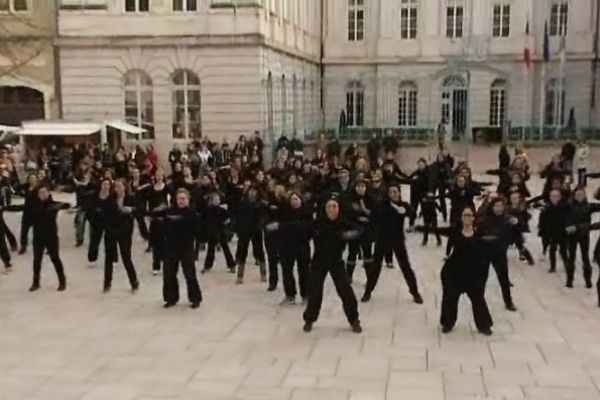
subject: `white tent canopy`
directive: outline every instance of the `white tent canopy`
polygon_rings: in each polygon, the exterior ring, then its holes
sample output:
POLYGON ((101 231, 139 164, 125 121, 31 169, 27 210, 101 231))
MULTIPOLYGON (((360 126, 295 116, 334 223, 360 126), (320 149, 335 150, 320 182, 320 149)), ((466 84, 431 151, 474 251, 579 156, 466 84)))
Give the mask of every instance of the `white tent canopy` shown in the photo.
POLYGON ((19 126, 14 126, 0 125, 0 132, 6 132, 8 133, 15 132, 21 129, 19 126))
POLYGON ((114 120, 112 121, 107 121, 106 124, 108 126, 116 129, 130 134, 139 135, 143 134, 146 130, 142 128, 127 123, 123 121, 118 120, 114 120))
POLYGON ((16 131, 16 135, 25 136, 88 136, 103 130, 103 125, 101 124, 86 122, 51 121, 39 120, 41 121, 31 121, 23 122, 21 128, 16 131))

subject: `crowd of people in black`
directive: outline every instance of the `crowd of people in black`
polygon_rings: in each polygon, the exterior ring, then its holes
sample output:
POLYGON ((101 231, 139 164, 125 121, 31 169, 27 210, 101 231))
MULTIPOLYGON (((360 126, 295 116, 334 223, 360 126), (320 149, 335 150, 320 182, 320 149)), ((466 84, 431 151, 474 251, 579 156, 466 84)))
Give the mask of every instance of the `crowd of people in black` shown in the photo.
MULTIPOLYGON (((236 284, 243 284, 246 274, 254 268, 269 292, 276 291, 281 277, 285 297, 281 305, 294 304, 298 295, 305 304, 304 331, 310 331, 320 315, 325 278, 330 274, 353 332, 362 332, 352 281, 360 261, 367 280, 361 302, 371 301, 383 267, 392 268, 394 255, 415 304, 424 303, 405 242, 406 232, 422 232, 422 245, 427 247, 430 234, 435 236, 438 247, 447 236, 446 256, 441 273, 443 291, 441 325, 445 334, 455 326, 460 295, 467 294, 472 303, 475 324, 480 333, 491 336, 492 319, 485 298, 489 267, 496 272, 506 310, 516 311, 509 274, 508 250, 514 245, 521 260, 534 264, 523 235, 528 232, 532 209, 540 209, 538 230, 545 254, 550 256, 550 272, 556 272, 558 253, 567 273, 566 287, 573 288, 577 248, 581 253, 585 286, 593 288, 589 232, 600 227, 591 220, 592 213, 600 211, 600 203, 588 202, 585 187, 588 178, 600 177, 581 168, 583 143, 565 146, 540 173, 545 182, 543 193, 533 198, 527 187, 530 174, 526 153, 517 145, 513 157, 504 145, 499 152, 499 168, 485 173, 499 177, 495 193, 488 190, 494 183, 474 181, 469 164, 456 161, 442 145, 432 163, 420 158, 413 173, 404 173, 396 162, 397 141, 389 135, 382 142, 374 136, 364 150, 353 144, 343 152, 338 140, 318 140, 310 157, 298 137, 279 139, 272 167, 265 169, 263 141, 257 131, 252 138, 241 137, 234 146, 198 140, 182 151, 176 146, 169 152, 166 169, 150 145, 145 151, 139 146, 128 152, 121 148, 114 152, 95 146, 81 146, 71 150, 71 168, 52 170, 54 149, 42 151, 37 170, 28 174, 25 184, 19 184, 14 168, 1 164, 0 256, 9 272, 11 267, 9 248, 16 252, 17 240, 3 220, 1 212, 21 212, 20 253, 27 252, 29 230, 33 228, 33 292, 40 288, 41 257, 47 252, 57 272, 60 291, 67 289, 67 281, 59 253, 57 213, 75 206, 76 246, 84 246, 85 228, 89 225, 88 262, 96 263, 102 243, 104 247, 104 292, 111 291, 114 264, 121 260, 134 293, 140 285, 132 257, 134 227, 147 242, 155 275, 162 270, 164 307, 174 307, 180 300, 177 272, 181 266, 191 307, 198 308, 203 299, 195 267, 201 252, 206 252, 201 274, 212 272, 217 254, 222 254, 228 271, 235 275, 236 284), (57 183, 76 192, 76 205, 53 201, 50 190, 57 183), (12 194, 24 197, 23 205, 11 205, 12 194), (403 198, 402 185, 410 186, 409 202, 403 198), (574 173, 579 174, 578 185, 572 187, 574 173), (237 239, 235 251, 230 248, 234 235, 237 239), (250 244, 255 266, 249 262, 250 244)), ((600 264, 600 241, 593 250, 593 260, 600 264)), ((600 307, 600 278, 597 284, 600 307)))

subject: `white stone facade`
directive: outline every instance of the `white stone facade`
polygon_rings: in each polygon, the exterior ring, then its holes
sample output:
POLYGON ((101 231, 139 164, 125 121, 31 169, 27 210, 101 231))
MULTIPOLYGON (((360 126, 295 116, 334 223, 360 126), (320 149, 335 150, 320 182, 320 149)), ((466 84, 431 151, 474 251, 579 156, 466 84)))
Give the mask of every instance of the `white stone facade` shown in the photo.
POLYGON ((173 73, 184 68, 200 80, 202 136, 233 138, 259 129, 268 141, 283 132, 305 134, 322 128, 337 128, 341 110, 348 111, 347 93, 350 81, 359 86, 363 97, 352 98, 354 107, 361 102, 361 127, 397 127, 434 128, 443 120, 451 126, 459 114, 464 131, 488 126, 540 126, 541 102, 551 93, 541 89, 562 75, 564 83, 555 85, 554 121, 544 121, 544 125, 558 125, 558 109, 562 106, 566 115, 573 108, 579 126, 593 126, 596 112, 590 108, 596 8, 594 0, 242 0, 196 0, 197 9, 191 12, 172 11, 175 0, 148 0, 148 11, 126 12, 126 4, 133 2, 137 7, 146 0, 77 0, 105 4, 94 10, 61 9, 59 18, 63 107, 65 118, 125 118, 124 75, 131 70, 144 71, 152 83, 153 117, 156 144, 167 146, 180 139, 173 139, 173 73), (550 62, 543 63, 544 23, 548 23, 550 62), (566 36, 566 61, 562 70, 558 54, 562 36, 566 36), (528 71, 524 66, 524 48, 532 50, 532 64, 528 71), (444 100, 444 84, 452 86, 444 100), (565 93, 564 102, 558 94, 561 87, 565 93), (448 7, 455 7, 452 20, 448 7), (448 20, 454 24, 448 33, 448 20))

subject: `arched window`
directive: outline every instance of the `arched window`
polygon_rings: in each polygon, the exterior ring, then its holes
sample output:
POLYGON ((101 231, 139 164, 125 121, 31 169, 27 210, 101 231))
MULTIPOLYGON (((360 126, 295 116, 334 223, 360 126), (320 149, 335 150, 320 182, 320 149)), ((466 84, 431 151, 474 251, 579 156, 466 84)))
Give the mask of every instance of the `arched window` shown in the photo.
POLYGON ((490 116, 489 120, 490 126, 496 127, 500 127, 504 125, 505 120, 506 100, 506 81, 498 79, 493 82, 490 89, 490 116))
POLYGON ((404 82, 399 85, 398 100, 398 125, 402 127, 409 127, 417 125, 417 108, 418 90, 416 85, 412 82, 404 82))
POLYGON ((360 81, 352 81, 347 84, 346 93, 346 121, 348 126, 361 127, 364 123, 364 87, 360 81))
POLYGON ((201 124, 201 98, 200 81, 197 75, 188 70, 176 70, 172 76, 172 105, 173 109, 172 118, 172 135, 174 139, 200 138, 202 133, 201 124))
POLYGON ((140 70, 133 70, 126 73, 123 80, 124 84, 125 116, 126 121, 131 124, 142 128, 146 130, 142 136, 145 139, 154 139, 153 100, 153 92, 152 81, 148 74, 140 70))
POLYGON ((553 79, 547 82, 546 88, 545 109, 545 125, 557 127, 565 125, 565 102, 566 98, 565 93, 565 86, 564 79, 562 83, 557 79, 553 79))

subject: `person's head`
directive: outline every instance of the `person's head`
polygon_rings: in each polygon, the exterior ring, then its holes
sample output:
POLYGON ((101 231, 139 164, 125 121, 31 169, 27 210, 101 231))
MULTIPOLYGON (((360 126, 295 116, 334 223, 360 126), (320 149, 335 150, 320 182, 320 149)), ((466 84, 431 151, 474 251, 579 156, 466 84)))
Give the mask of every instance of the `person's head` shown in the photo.
POLYGON ((208 186, 211 184, 211 180, 210 176, 206 173, 205 173, 201 175, 200 180, 200 185, 203 186, 208 186))
POLYGON ((102 179, 100 182, 100 189, 101 193, 105 193, 105 194, 110 192, 112 185, 111 181, 108 179, 102 179))
POLYGON ((325 207, 326 215, 329 220, 332 221, 336 220, 339 216, 340 213, 339 202, 336 198, 331 198, 326 202, 325 207))
POLYGON ((178 208, 185 208, 189 206, 190 195, 188 191, 183 188, 179 188, 176 194, 176 201, 178 208))
POLYGON ((37 193, 38 199, 42 202, 47 202, 50 197, 50 192, 47 186, 43 185, 38 188, 37 193))
POLYGON ((585 188, 581 187, 577 187, 579 188, 576 188, 573 194, 573 198, 575 202, 580 203, 582 203, 586 201, 587 199, 585 188))
POLYGON ((396 202, 400 201, 401 197, 401 193, 400 188, 397 184, 393 184, 389 186, 388 191, 388 196, 392 202, 396 202))
POLYGON ((355 192, 360 196, 364 196, 366 192, 367 188, 366 182, 363 180, 358 180, 355 186, 355 192))
POLYGON ((255 178, 258 183, 261 183, 265 180, 265 176, 264 171, 260 170, 259 169, 256 173, 255 178))
POLYGON ((360 157, 356 160, 355 165, 355 170, 358 171, 362 171, 362 172, 366 171, 367 167, 366 161, 364 158, 360 157))
POLYGON ((512 185, 520 185, 522 182, 521 175, 517 173, 514 173, 511 177, 511 181, 512 185))
POLYGON ((293 165, 294 169, 300 170, 302 167, 302 160, 298 158, 297 157, 294 161, 293 165))
POLYGON ((417 163, 417 168, 422 171, 423 170, 426 168, 427 164, 425 159, 424 158, 420 158, 417 163))
POLYGON ((520 204, 521 200, 521 194, 517 191, 515 191, 510 194, 510 202, 512 206, 517 206, 520 204))
POLYGON ((248 200, 251 202, 255 202, 258 198, 258 191, 256 187, 252 186, 250 186, 247 191, 248 200))
POLYGON ((472 228, 474 224, 475 220, 475 215, 476 215, 474 207, 468 206, 464 208, 462 212, 461 217, 462 226, 468 228, 472 228))
POLYGON ((382 176, 381 171, 377 170, 372 175, 371 181, 373 189, 374 188, 378 188, 381 186, 382 182, 382 176))
POLYGON ((339 180, 342 185, 346 185, 349 183, 350 177, 348 170, 344 169, 342 169, 339 174, 339 180))
POLYGON ((233 168, 240 170, 242 166, 242 157, 238 156, 234 156, 232 160, 232 164, 233 168))
POLYGON ((550 185, 551 189, 553 189, 560 190, 563 186, 564 181, 560 178, 555 178, 551 180, 551 184, 550 185))
POLYGON ((490 208, 493 214, 497 216, 501 216, 504 215, 505 209, 505 202, 503 198, 501 197, 496 197, 490 201, 490 208))
POLYGON ((44 169, 40 169, 37 174, 38 176, 38 180, 41 181, 45 179, 46 177, 46 171, 44 169))
POLYGON ((182 171, 185 178, 189 178, 193 175, 192 174, 190 167, 186 166, 184 166, 182 171))
POLYGON ((27 180, 28 183, 30 187, 33 187, 37 185, 38 183, 38 177, 36 174, 32 173, 28 175, 27 180))
POLYGON ((299 209, 302 205, 302 198, 299 193, 295 192, 292 192, 289 197, 289 203, 291 208, 294 209, 299 209))
POLYGON ((556 205, 560 203, 562 199, 562 195, 561 190, 557 189, 552 189, 549 194, 549 198, 550 202, 554 205, 556 205))
POLYGON ((120 178, 115 181, 114 185, 114 189, 115 193, 118 197, 124 197, 126 193, 127 185, 124 179, 120 178))
POLYGON ((130 171, 132 178, 137 179, 140 177, 140 173, 139 169, 135 168, 132 168, 130 171))
POLYGON ((293 186, 294 185, 297 183, 297 175, 294 173, 293 173, 288 176, 288 184, 293 186))
POLYGON ((466 177, 461 175, 459 175, 456 180, 456 185, 460 188, 464 188, 466 185, 466 177))

